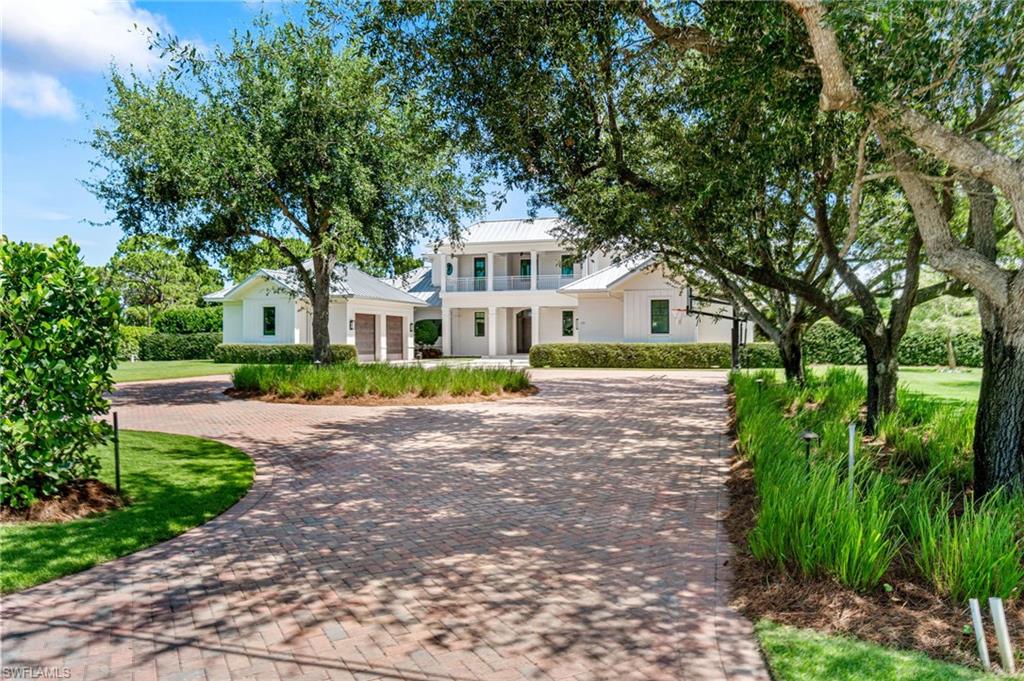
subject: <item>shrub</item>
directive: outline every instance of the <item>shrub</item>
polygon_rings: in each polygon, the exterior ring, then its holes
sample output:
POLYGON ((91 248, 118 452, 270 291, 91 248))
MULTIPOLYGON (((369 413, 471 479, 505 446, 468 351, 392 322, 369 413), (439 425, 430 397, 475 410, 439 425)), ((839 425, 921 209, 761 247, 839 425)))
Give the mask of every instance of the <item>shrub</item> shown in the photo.
MULTIPOLYGON (((866 363, 864 346, 849 332, 828 321, 819 321, 809 328, 803 338, 803 350, 805 359, 808 363, 849 365, 866 363)), ((946 338, 942 334, 921 330, 909 330, 902 339, 898 353, 900 363, 905 366, 938 366, 947 364, 946 338)), ((952 336, 952 342, 958 365, 968 367, 980 367, 982 363, 982 341, 979 333, 959 333, 952 336)))
MULTIPOLYGON (((220 344, 214 350, 213 359, 219 363, 284 364, 313 363, 313 345, 287 344, 220 344)), ((331 344, 332 359, 334 363, 350 363, 356 361, 356 349, 353 345, 331 344)))
POLYGON ((145 306, 127 306, 122 311, 122 323, 127 325, 149 327, 152 325, 153 312, 152 308, 145 306))
POLYGON ((146 326, 133 326, 121 325, 119 328, 119 339, 117 351, 117 359, 122 360, 128 360, 133 357, 140 358, 140 342, 142 337, 147 336, 154 333, 154 328, 146 326))
POLYGON ((425 346, 433 346, 437 341, 440 336, 441 330, 441 321, 436 319, 424 319, 415 322, 414 327, 414 337, 416 345, 425 346))
POLYGON ((222 332, 223 308, 219 305, 206 307, 186 306, 168 308, 155 316, 153 325, 157 332, 172 334, 180 334, 222 332))
POLYGON ((179 334, 155 333, 144 336, 140 339, 140 358, 144 360, 163 360, 210 359, 222 338, 221 332, 216 333, 201 333, 179 334))
POLYGON ((99 459, 86 453, 91 446, 106 440, 111 428, 95 418, 110 408, 104 395, 113 385, 110 371, 115 362, 118 343, 119 304, 115 295, 102 287, 97 274, 80 260, 78 248, 65 236, 49 247, 0 239, 0 366, 2 370, 0 433, 0 504, 16 507, 27 506, 40 496, 53 495, 67 482, 96 474, 99 459))
MULTIPOLYGON (((719 368, 731 366, 731 346, 725 343, 558 343, 532 345, 530 352, 530 365, 536 367, 669 368, 719 368)), ((755 343, 747 346, 745 367, 778 366, 780 362, 773 343, 755 343)))
POLYGON ((522 392, 530 387, 528 374, 520 369, 507 368, 441 367, 430 369, 419 366, 376 364, 359 365, 351 364, 334 364, 323 367, 315 367, 308 364, 261 364, 238 367, 233 374, 233 384, 236 389, 288 398, 297 396, 313 400, 338 392, 347 397, 360 397, 368 394, 388 398, 410 395, 429 397, 444 395, 462 396, 477 394, 488 395, 500 392, 522 392))

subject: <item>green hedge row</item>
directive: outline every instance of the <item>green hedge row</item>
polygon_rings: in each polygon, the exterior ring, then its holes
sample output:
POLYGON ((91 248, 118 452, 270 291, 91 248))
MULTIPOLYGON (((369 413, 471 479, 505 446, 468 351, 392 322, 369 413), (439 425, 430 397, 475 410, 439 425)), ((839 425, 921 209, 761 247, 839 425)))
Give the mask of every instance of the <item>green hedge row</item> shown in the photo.
POLYGON ((186 334, 210 332, 221 332, 222 327, 223 310, 221 304, 208 307, 186 306, 172 307, 160 312, 155 316, 153 325, 157 332, 177 334, 186 334))
MULTIPOLYGON (((313 345, 291 344, 220 344, 215 347, 212 356, 216 362, 254 364, 285 364, 310 363, 313 359, 313 345)), ((332 359, 335 363, 352 362, 356 361, 356 349, 354 345, 331 344, 332 359)))
POLYGON ((128 360, 133 357, 138 358, 141 356, 140 342, 143 337, 150 335, 155 332, 152 327, 142 326, 120 325, 119 330, 119 336, 117 348, 117 359, 122 360, 128 360))
MULTIPOLYGON (((866 360, 863 345, 850 333, 830 322, 820 322, 810 327, 804 335, 803 346, 805 362, 815 364, 864 364, 866 360)), ((910 330, 904 337, 899 348, 899 361, 902 366, 930 366, 947 364, 947 352, 945 335, 939 333, 916 330, 910 330)), ((968 333, 953 334, 952 342, 958 366, 980 367, 982 363, 982 342, 980 334, 968 333)))
MULTIPOLYGON (((530 365, 536 367, 665 368, 726 368, 731 366, 731 346, 727 343, 693 343, 689 344, 645 343, 554 343, 534 345, 530 351, 530 365)), ((777 351, 773 343, 750 343, 744 351, 743 365, 750 368, 775 367, 781 364, 777 351)))
POLYGON ((222 338, 222 333, 215 333, 200 333, 180 334, 154 333, 141 337, 139 341, 139 358, 143 360, 161 360, 210 359, 222 338))

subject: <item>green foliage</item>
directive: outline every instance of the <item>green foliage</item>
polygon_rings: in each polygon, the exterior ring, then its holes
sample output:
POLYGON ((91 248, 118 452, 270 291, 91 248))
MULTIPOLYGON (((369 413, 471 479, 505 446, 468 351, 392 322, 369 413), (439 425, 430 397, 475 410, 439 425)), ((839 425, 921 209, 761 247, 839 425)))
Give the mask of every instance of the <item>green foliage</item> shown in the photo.
MULTIPOLYGON (((591 367, 614 368, 719 368, 731 366, 731 346, 726 343, 547 343, 532 345, 530 352, 530 365, 536 367, 591 367)), ((743 360, 744 365, 754 368, 780 366, 780 360, 776 346, 771 343, 753 343, 748 345, 743 360)))
MULTIPOLYGON (((805 361, 812 364, 830 364, 847 365, 864 364, 866 360, 864 346, 853 334, 828 321, 820 321, 809 328, 803 336, 803 349, 805 361)), ((906 366, 939 366, 947 364, 947 351, 945 335, 924 329, 910 329, 903 338, 898 353, 900 364, 906 366)), ((982 363, 982 342, 980 333, 961 332, 950 335, 958 366, 980 367, 982 363)))
POLYGON ((118 349, 120 309, 116 296, 102 286, 96 272, 81 261, 78 247, 65 236, 49 247, 0 239, 0 366, 2 370, 2 413, 0 427, 0 504, 24 508, 38 497, 55 494, 64 483, 93 475, 99 463, 89 448, 109 436, 110 426, 95 418, 107 412, 109 404, 104 395, 112 386, 111 373, 118 349))
POLYGON ((162 311, 156 315, 153 325, 156 331, 163 333, 182 334, 208 332, 222 332, 223 307, 218 304, 206 307, 189 306, 173 307, 162 311))
POLYGON ((121 325, 119 328, 119 340, 117 348, 117 360, 129 360, 133 357, 137 359, 141 356, 141 348, 140 344, 142 338, 154 333, 154 328, 147 326, 135 326, 121 325))
POLYGON ((223 284, 218 271, 202 261, 188 255, 173 238, 157 235, 136 235, 126 237, 120 241, 115 252, 105 268, 105 276, 126 306, 152 309, 133 313, 133 323, 140 325, 151 325, 150 314, 171 305, 194 305, 200 302, 203 295, 218 290, 223 284))
POLYGON ((152 326, 152 321, 154 314, 154 309, 144 306, 128 306, 123 309, 122 313, 123 323, 127 325, 136 326, 152 326))
POLYGON ((441 321, 434 319, 422 319, 414 323, 414 335, 416 345, 433 346, 439 338, 441 333, 441 321))
MULTIPOLYGON (((217 363, 295 364, 313 362, 313 349, 312 345, 290 344, 220 344, 214 349, 213 358, 217 363)), ((355 362, 357 357, 355 345, 335 344, 331 346, 332 363, 355 362)))
POLYGON ((222 339, 222 335, 219 331, 215 333, 199 333, 179 334, 155 333, 144 336, 140 340, 140 359, 149 361, 154 360, 171 360, 204 359, 212 358, 217 347, 222 339))
MULTIPOLYGON (((293 262, 288 258, 279 246, 265 239, 257 239, 251 242, 244 242, 226 254, 224 258, 224 264, 228 271, 228 276, 234 284, 240 283, 260 269, 280 269, 292 266, 293 262)), ((281 243, 287 248, 299 259, 307 259, 311 254, 308 243, 298 237, 285 237, 281 243)))
MULTIPOLYGON (((0 524, 0 545, 6 548, 0 566, 0 593, 16 591, 100 564, 170 538, 213 518, 234 504, 251 486, 254 468, 252 460, 241 451, 218 442, 180 435, 122 430, 120 434, 122 489, 133 502, 119 510, 67 522, 0 524)), ((99 479, 113 486, 115 481, 113 446, 107 443, 90 449, 89 456, 100 461, 99 479)))
POLYGON ((522 392, 530 387, 528 374, 520 369, 505 368, 441 367, 429 369, 419 366, 408 366, 384 364, 312 366, 308 364, 263 364, 241 366, 233 373, 233 385, 239 390, 275 395, 285 398, 298 397, 314 400, 336 393, 349 397, 373 396, 392 398, 409 395, 422 397, 484 395, 506 392, 522 392))

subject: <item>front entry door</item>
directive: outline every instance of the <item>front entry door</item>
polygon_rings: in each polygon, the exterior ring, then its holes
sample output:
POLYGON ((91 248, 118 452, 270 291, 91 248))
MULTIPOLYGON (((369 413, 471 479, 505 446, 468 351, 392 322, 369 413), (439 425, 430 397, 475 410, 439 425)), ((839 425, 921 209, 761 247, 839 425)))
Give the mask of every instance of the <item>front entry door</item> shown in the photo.
POLYGON ((400 360, 404 358, 403 347, 403 322, 402 317, 388 315, 386 318, 386 328, 387 360, 400 360))
POLYGON ((361 362, 373 362, 376 358, 376 320, 375 315, 369 314, 360 314, 356 313, 354 317, 355 321, 355 341, 358 359, 361 362))
POLYGON ((528 353, 532 344, 532 324, 531 311, 528 309, 520 311, 516 315, 516 344, 518 353, 528 353))

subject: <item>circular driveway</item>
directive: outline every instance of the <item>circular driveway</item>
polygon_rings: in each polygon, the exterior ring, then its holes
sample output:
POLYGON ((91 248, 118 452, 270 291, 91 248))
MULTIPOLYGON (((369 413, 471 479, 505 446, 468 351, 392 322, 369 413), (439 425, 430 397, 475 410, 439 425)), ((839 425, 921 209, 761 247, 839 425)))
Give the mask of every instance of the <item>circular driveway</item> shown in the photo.
POLYGON ((540 393, 524 399, 425 407, 310 406, 233 400, 222 395, 227 379, 215 377, 120 385, 113 402, 123 428, 191 434, 223 441, 247 451, 257 462, 257 478, 249 494, 221 517, 167 542, 92 569, 3 598, 3 667, 69 668, 72 678, 195 679, 665 679, 768 678, 748 622, 728 606, 730 544, 720 521, 728 501, 724 483, 728 472, 724 372, 673 371, 533 371, 540 393))

